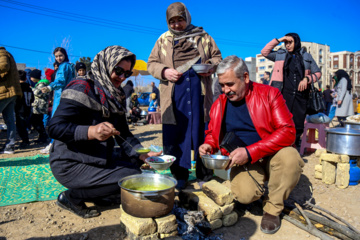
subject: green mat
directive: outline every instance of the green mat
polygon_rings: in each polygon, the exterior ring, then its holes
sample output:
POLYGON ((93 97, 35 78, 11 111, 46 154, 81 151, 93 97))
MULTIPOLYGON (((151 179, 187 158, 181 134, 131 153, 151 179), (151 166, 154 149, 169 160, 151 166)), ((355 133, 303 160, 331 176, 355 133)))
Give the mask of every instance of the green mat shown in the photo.
MULTIPOLYGON (((55 200, 61 191, 62 192, 67 189, 59 183, 54 177, 50 169, 48 155, 36 155, 31 157, 19 158, 12 158, 0 159, 0 206, 4 206, 39 201, 55 200)), ((195 169, 190 169, 191 173, 189 176, 189 181, 196 180, 195 169)), ((163 171, 158 171, 158 173, 171 176, 170 170, 165 170, 163 171)))
POLYGON ((0 206, 5 206, 9 205, 39 201, 53 200, 57 198, 58 194, 66 189, 55 179, 50 169, 48 155, 38 155, 24 158, 14 158, 0 159, 0 206))

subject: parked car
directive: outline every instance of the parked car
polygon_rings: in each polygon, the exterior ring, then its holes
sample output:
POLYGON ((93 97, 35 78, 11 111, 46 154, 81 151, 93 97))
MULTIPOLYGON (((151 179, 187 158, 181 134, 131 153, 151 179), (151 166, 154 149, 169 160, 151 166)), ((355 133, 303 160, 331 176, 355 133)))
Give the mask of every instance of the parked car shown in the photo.
POLYGON ((150 96, 151 92, 141 92, 143 93, 139 93, 138 100, 141 106, 149 106, 150 102, 150 96))

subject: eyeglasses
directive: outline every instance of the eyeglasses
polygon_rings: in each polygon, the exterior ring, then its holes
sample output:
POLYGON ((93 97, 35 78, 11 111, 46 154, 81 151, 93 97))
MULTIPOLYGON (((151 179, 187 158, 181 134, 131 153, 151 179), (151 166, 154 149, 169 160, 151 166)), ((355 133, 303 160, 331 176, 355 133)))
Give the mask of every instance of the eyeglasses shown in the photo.
POLYGON ((125 71, 122 67, 118 66, 115 66, 114 69, 116 75, 120 77, 123 73, 124 75, 124 77, 127 78, 131 76, 133 72, 129 70, 127 71, 125 71))

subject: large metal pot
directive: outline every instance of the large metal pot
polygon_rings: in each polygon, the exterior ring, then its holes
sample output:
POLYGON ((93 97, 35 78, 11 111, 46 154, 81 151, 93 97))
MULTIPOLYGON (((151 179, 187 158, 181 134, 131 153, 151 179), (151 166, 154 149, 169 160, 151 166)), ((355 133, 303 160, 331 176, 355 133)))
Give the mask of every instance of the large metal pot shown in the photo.
POLYGON ((345 121, 344 123, 344 127, 346 128, 350 128, 358 130, 360 130, 360 122, 355 122, 345 121))
POLYGON ((339 154, 344 154, 352 156, 360 156, 360 130, 353 129, 353 128, 348 127, 346 128, 334 128, 326 129, 327 135, 326 147, 327 151, 339 154))
POLYGON ((130 176, 124 178, 119 181, 119 185, 121 188, 121 202, 123 210, 127 213, 133 216, 143 218, 160 217, 169 213, 173 209, 175 194, 175 186, 177 185, 177 181, 171 177, 158 174, 138 174, 130 176), (143 187, 149 187, 149 189, 163 189, 161 190, 148 191, 142 190, 135 190, 143 187))
POLYGON ((144 117, 148 115, 148 113, 144 110, 143 109, 140 113, 141 116, 144 117))

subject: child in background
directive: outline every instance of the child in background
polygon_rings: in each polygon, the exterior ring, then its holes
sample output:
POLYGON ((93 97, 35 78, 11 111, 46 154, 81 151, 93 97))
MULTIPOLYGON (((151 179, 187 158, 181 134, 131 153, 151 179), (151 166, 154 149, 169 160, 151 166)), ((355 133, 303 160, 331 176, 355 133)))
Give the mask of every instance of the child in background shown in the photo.
MULTIPOLYGON (((43 122, 45 129, 47 127, 51 117, 52 103, 52 98, 53 92, 51 92, 49 96, 48 105, 48 111, 45 115, 44 113, 43 122)), ((51 82, 53 75, 55 78, 55 71, 49 68, 45 70, 45 73, 46 79, 51 82)), ((55 64, 54 65, 55 67, 55 64)))
POLYGON ((77 74, 77 79, 82 78, 84 78, 86 75, 86 65, 82 62, 78 62, 75 67, 77 74))
POLYGON ((27 81, 26 76, 26 72, 22 70, 19 70, 20 84, 23 94, 24 95, 20 98, 18 97, 16 101, 15 109, 16 119, 16 123, 17 131, 22 141, 19 146, 20 149, 26 148, 30 145, 27 127, 30 120, 31 112, 31 105, 34 100, 34 96, 29 84, 27 81))
POLYGON ((43 122, 43 118, 44 114, 47 114, 48 110, 48 105, 49 93, 42 93, 41 89, 48 86, 49 85, 49 81, 45 79, 40 80, 41 76, 41 71, 37 69, 35 69, 30 73, 31 81, 35 82, 36 84, 34 88, 33 87, 33 91, 35 98, 35 100, 32 105, 33 107, 32 111, 31 122, 34 128, 38 131, 39 135, 38 139, 34 142, 39 143, 47 143, 48 141, 48 136, 45 130, 43 122))
POLYGON ((158 106, 156 93, 151 93, 150 96, 151 101, 150 102, 148 110, 150 112, 156 112, 158 106))

